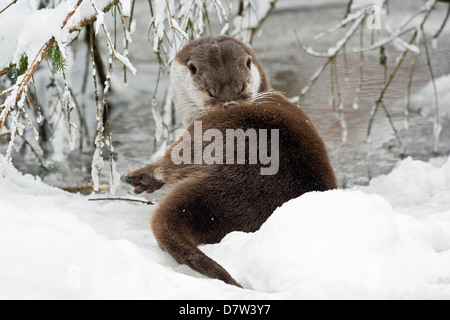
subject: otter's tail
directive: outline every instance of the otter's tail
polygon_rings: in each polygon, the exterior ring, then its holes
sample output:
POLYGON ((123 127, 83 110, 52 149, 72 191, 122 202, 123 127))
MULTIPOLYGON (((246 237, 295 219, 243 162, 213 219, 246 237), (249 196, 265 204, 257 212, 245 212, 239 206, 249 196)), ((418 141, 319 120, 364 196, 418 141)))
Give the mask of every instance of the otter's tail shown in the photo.
POLYGON ((210 278, 221 280, 228 284, 241 287, 223 267, 203 253, 197 246, 189 235, 189 231, 184 228, 180 220, 178 223, 170 223, 170 212, 160 212, 156 212, 152 220, 152 226, 153 232, 161 248, 169 253, 178 263, 187 265, 192 269, 210 278))

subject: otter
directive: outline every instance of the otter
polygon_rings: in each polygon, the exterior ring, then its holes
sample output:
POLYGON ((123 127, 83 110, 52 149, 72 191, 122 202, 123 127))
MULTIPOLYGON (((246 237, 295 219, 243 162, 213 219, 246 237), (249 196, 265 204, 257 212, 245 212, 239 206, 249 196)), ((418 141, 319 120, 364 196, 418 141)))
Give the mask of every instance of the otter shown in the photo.
POLYGON ((267 75, 262 66, 249 47, 237 39, 227 36, 216 36, 214 37, 206 37, 190 42, 176 55, 171 68, 171 78, 173 97, 177 119, 186 128, 197 118, 216 108, 228 108, 247 100, 257 98, 259 93, 271 91, 267 75))
POLYGON ((239 283, 221 266, 202 252, 197 245, 218 243, 228 234, 234 231, 255 232, 262 226, 275 210, 286 202, 308 192, 337 189, 337 180, 324 142, 308 116, 298 107, 278 93, 272 93, 262 99, 243 101, 228 109, 220 108, 212 109, 189 126, 185 134, 172 144, 162 159, 155 163, 128 174, 126 179, 134 188, 135 193, 154 192, 167 183, 173 188, 162 198, 151 219, 151 227, 159 245, 177 261, 208 277, 221 280, 228 284, 240 287, 239 283), (263 174, 263 169, 267 169, 268 162, 263 155, 279 162, 271 173, 263 174), (239 142, 230 149, 228 142, 246 141, 238 148, 239 142), (245 157, 239 161, 241 147, 245 147, 245 157), (242 133, 229 139, 226 135, 238 131, 242 133), (255 163, 255 153, 261 156, 255 163), (202 154, 201 162, 194 158, 202 154), (180 158, 186 160, 180 163, 180 158))

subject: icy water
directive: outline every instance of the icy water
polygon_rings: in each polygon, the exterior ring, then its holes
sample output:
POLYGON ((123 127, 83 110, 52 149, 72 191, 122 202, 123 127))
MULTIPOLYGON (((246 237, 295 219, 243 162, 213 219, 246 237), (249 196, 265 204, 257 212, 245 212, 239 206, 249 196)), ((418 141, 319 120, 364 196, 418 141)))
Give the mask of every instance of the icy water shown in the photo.
MULTIPOLYGON (((380 110, 375 118, 370 142, 365 141, 372 106, 384 82, 385 70, 379 63, 378 53, 366 53, 364 67, 364 80, 359 97, 359 108, 355 111, 353 104, 360 78, 359 65, 359 54, 351 51, 358 44, 351 42, 347 49, 347 58, 339 57, 336 65, 348 131, 347 142, 342 141, 343 133, 338 113, 330 105, 331 88, 329 68, 313 88, 299 104, 315 123, 327 144, 341 187, 367 184, 372 177, 390 172, 395 164, 403 157, 410 156, 421 159, 427 159, 436 155, 431 152, 432 140, 432 120, 412 113, 409 130, 404 129, 404 109, 406 93, 406 86, 412 54, 407 59, 385 97, 385 102, 404 144, 400 146, 384 113, 380 110)), ((313 36, 335 26, 345 14, 346 3, 342 1, 331 1, 332 5, 319 4, 306 6, 297 5, 295 1, 280 0, 280 7, 268 19, 253 45, 254 50, 267 70, 274 88, 285 93, 289 97, 299 96, 302 89, 325 60, 309 57, 299 48, 294 30, 305 45, 313 47, 318 51, 333 47, 342 35, 342 31, 314 42, 313 36)), ((146 1, 138 2, 137 18, 138 26, 130 52, 130 59, 138 70, 136 78, 129 75, 128 87, 117 90, 111 95, 112 112, 111 121, 116 160, 119 172, 123 175, 148 163, 154 151, 154 125, 150 101, 154 95, 158 69, 151 46, 147 41, 147 22, 140 19, 148 17, 146 1)), ((93 150, 87 150, 82 156, 77 153, 70 154, 66 162, 59 164, 59 172, 43 177, 46 182, 61 187, 75 187, 90 183, 90 163, 93 150)), ((449 26, 440 38, 438 49, 432 51, 432 64, 437 77, 450 73, 450 49, 449 26)), ((424 3, 420 0, 410 1, 392 1, 391 8, 392 13, 402 13, 401 17, 391 16, 392 21, 402 21, 408 12, 413 13, 424 3)), ((426 60, 423 54, 418 60, 412 91, 416 92, 430 81, 426 60)), ((441 137, 440 154, 450 153, 450 123, 446 122, 441 137)), ((446 6, 440 5, 438 11, 432 17, 428 34, 434 33, 439 27, 445 13, 446 6)), ((23 171, 36 173, 34 161, 16 156, 16 165, 23 171)), ((163 75, 157 91, 157 101, 161 106, 168 86, 168 75, 163 75)), ((400 52, 392 49, 387 52, 390 73, 400 52)), ((108 162, 101 174, 101 183, 109 183, 108 162)), ((118 194, 128 193, 129 187, 123 181, 118 194)), ((366 31, 365 44, 370 43, 370 32, 366 31)), ((117 72, 117 82, 121 75, 117 72)), ((81 76, 75 72, 72 76, 81 76)))
MULTIPOLYGON (((400 131, 403 145, 399 145, 387 118, 381 110, 377 113, 370 138, 367 144, 367 132, 371 109, 384 83, 385 72, 384 67, 380 65, 378 52, 373 52, 365 55, 363 84, 359 97, 359 110, 354 110, 353 105, 360 79, 359 64, 359 53, 353 53, 353 48, 359 47, 359 30, 354 41, 346 49, 346 60, 341 54, 336 65, 348 131, 347 143, 342 142, 342 128, 338 112, 334 112, 330 105, 331 89, 331 75, 328 68, 300 105, 313 120, 327 143, 340 184, 344 187, 356 184, 367 184, 372 177, 389 172, 400 158, 408 156, 423 159, 429 158, 432 153, 432 119, 425 119, 416 114, 411 115, 410 130, 404 130, 406 91, 412 55, 408 56, 394 81, 385 96, 385 103, 391 114, 396 128, 400 131)), ((264 29, 264 33, 256 41, 255 48, 269 72, 274 87, 291 97, 300 95, 300 90, 309 83, 312 76, 326 60, 308 56, 300 49, 294 34, 294 29, 304 45, 313 47, 317 51, 324 51, 334 46, 344 33, 337 33, 314 41, 314 36, 335 26, 345 12, 345 5, 341 2, 330 7, 319 5, 315 7, 294 6, 274 13, 266 22, 270 27, 264 29)), ((432 65, 437 77, 450 73, 450 41, 448 32, 441 35, 438 49, 432 51, 432 65)), ((420 1, 391 1, 391 13, 401 13, 401 16, 391 16, 392 21, 403 21, 408 13, 416 12, 424 3, 420 1)), ((428 83, 430 78, 425 55, 421 55, 418 61, 413 82, 413 93, 428 83)), ((446 6, 440 6, 430 23, 429 34, 433 34, 438 29, 446 10, 446 6)), ((443 124, 444 130, 441 135, 440 153, 448 154, 450 147, 448 124, 443 124)), ((391 49, 387 54, 390 73, 400 52, 391 49)), ((367 47, 371 40, 371 31, 365 30, 364 42, 367 47)))

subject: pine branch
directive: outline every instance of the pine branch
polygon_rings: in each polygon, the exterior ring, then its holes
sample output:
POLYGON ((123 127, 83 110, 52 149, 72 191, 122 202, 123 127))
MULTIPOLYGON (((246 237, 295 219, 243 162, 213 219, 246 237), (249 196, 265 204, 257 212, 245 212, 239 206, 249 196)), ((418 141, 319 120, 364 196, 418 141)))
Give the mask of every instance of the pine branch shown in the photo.
POLYGON ((50 48, 54 44, 55 39, 53 37, 43 45, 32 62, 27 71, 22 77, 19 83, 10 89, 12 89, 11 93, 14 99, 13 104, 10 101, 8 105, 4 104, 0 107, 5 107, 0 116, 0 134, 2 130, 4 125, 4 124, 10 113, 13 109, 15 105, 20 98, 23 92, 25 92, 28 88, 28 84, 31 78, 36 71, 42 61, 47 54, 50 48))
MULTIPOLYGON (((8 105, 4 104, 0 106, 1 107, 5 107, 0 116, 0 133, 2 132, 4 124, 10 113, 13 109, 15 105, 19 100, 22 94, 28 90, 28 86, 29 82, 39 66, 42 61, 47 55, 49 51, 55 42, 55 38, 52 37, 41 47, 37 54, 34 58, 31 64, 28 65, 28 68, 24 75, 20 80, 19 84, 10 88, 12 89, 11 94, 15 95, 13 101, 9 101, 8 105)), ((65 27, 69 19, 74 13, 78 8, 82 1, 83 0, 79 0, 77 4, 74 6, 72 11, 67 14, 67 16, 62 25, 61 28, 65 27)))

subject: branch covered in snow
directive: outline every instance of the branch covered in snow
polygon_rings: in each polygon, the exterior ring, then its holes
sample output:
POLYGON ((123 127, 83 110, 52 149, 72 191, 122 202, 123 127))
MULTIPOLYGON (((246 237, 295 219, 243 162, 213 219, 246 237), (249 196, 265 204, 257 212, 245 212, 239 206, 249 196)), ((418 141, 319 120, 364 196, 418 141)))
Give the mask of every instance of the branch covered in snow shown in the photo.
MULTIPOLYGON (((20 121, 22 114, 32 129, 38 141, 39 133, 34 127, 29 115, 24 107, 25 99, 29 101, 28 92, 31 80, 44 58, 49 57, 57 68, 63 70, 67 55, 66 50, 76 35, 75 31, 95 20, 97 21, 97 29, 101 25, 107 39, 111 57, 119 61, 133 73, 137 72, 129 60, 124 56, 117 52, 112 44, 110 36, 104 23, 104 12, 109 10, 112 6, 120 4, 124 16, 128 16, 130 11, 130 1, 120 0, 69 0, 58 3, 55 7, 40 11, 36 4, 24 0, 11 3, 1 10, 2 18, 0 25, 0 30, 10 29, 15 31, 12 35, 6 36, 4 48, 8 48, 0 57, 0 75, 5 74, 13 68, 17 69, 17 80, 1 94, 8 95, 0 108, 0 134, 9 115, 13 113, 13 121, 11 125, 11 137, 6 156, 6 161, 11 162, 16 136, 24 134, 24 129, 20 121), (15 48, 11 44, 16 43, 15 48), (14 41, 15 36, 18 40, 14 41)), ((64 92, 62 96, 62 103, 65 107, 68 125, 70 150, 75 148, 76 126, 71 117, 71 111, 76 108, 64 71, 64 92)), ((114 163, 111 158, 111 174, 116 173, 114 163)), ((112 191, 117 187, 117 179, 112 179, 112 191)), ((98 154, 93 158, 99 161, 98 154)))
MULTIPOLYGON (((66 119, 64 135, 67 139, 71 150, 75 149, 78 136, 81 151, 84 139, 93 138, 86 135, 87 131, 96 131, 95 148, 92 165, 94 185, 99 186, 98 172, 103 166, 102 149, 105 144, 109 149, 112 193, 118 185, 120 176, 117 171, 113 157, 112 134, 109 129, 107 115, 108 108, 107 97, 111 83, 112 68, 114 59, 123 65, 125 83, 127 69, 134 75, 137 71, 128 57, 128 47, 132 40, 132 35, 136 28, 133 12, 137 0, 59 0, 51 1, 7 0, 0 4, 0 105, 0 135, 6 126, 10 140, 6 153, 5 161, 11 162, 17 134, 22 137, 29 129, 40 144, 44 158, 48 156, 41 139, 51 139, 56 135, 61 135, 61 130, 56 131, 62 117, 66 119), (83 28, 94 31, 94 52, 91 56, 92 74, 95 88, 93 97, 97 111, 97 122, 95 128, 88 128, 83 110, 80 110, 76 96, 81 91, 84 95, 87 77, 83 78, 83 89, 77 90, 71 82, 71 72, 73 61, 71 44, 75 42, 83 28), (39 88, 40 77, 36 77, 37 72, 46 60, 50 63, 49 69, 54 73, 51 77, 51 88, 55 88, 58 102, 50 105, 50 110, 41 111, 37 96, 44 94, 39 88), (122 24, 124 44, 122 49, 117 49, 117 21, 122 24), (107 47, 107 52, 101 52, 96 42, 100 38, 107 47), (102 57, 108 59, 109 71, 103 66, 102 57), (103 93, 96 88, 98 79, 103 86, 103 93), (111 22, 109 12, 114 20, 114 28, 107 24, 111 22)), ((245 41, 250 42, 274 7, 277 0, 242 0, 244 10, 236 11, 234 4, 241 0, 148 0, 150 10, 148 36, 160 65, 160 74, 166 70, 180 48, 190 40, 212 34, 211 15, 215 16, 220 24, 222 34, 231 34, 245 41)), ((159 112, 154 99, 153 109, 156 119, 162 119, 157 116, 159 112)), ((85 76, 90 65, 87 57, 85 76)), ((165 127, 161 120, 157 128, 165 127)), ((159 84, 155 84, 155 96, 159 84)))

